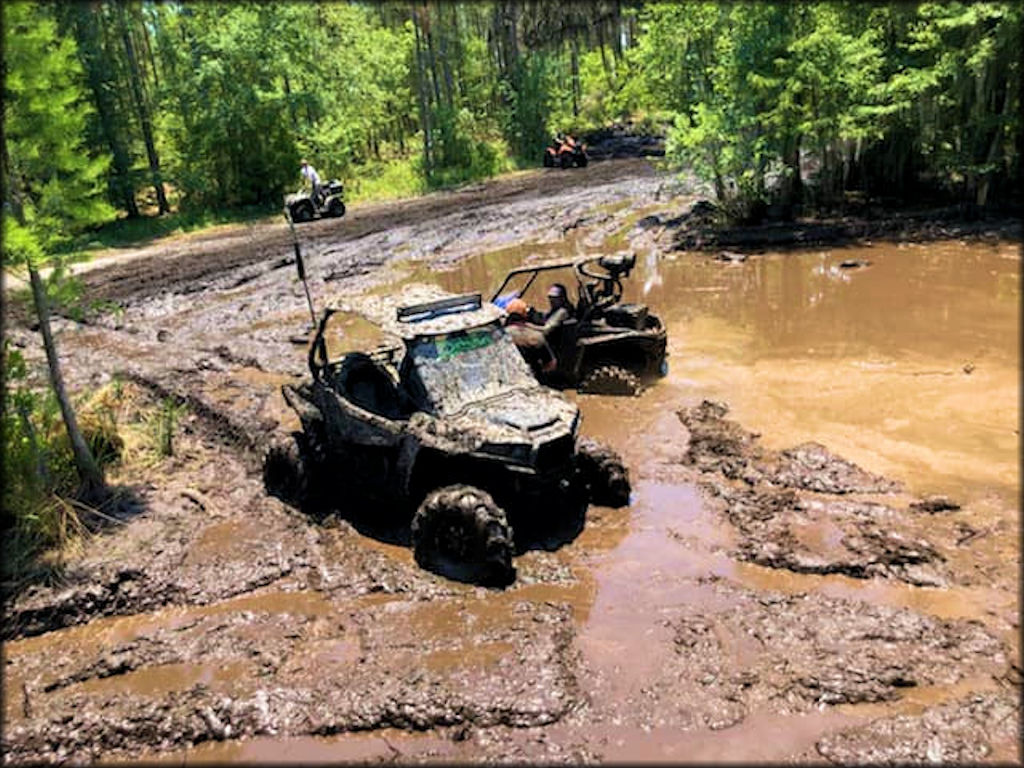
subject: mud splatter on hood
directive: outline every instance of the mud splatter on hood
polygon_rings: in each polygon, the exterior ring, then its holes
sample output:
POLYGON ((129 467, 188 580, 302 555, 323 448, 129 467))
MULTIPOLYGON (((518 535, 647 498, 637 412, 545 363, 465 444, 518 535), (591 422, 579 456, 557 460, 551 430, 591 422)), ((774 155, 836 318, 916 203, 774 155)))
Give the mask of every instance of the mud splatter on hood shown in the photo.
POLYGON ((460 414, 461 418, 478 422, 485 422, 505 430, 514 430, 527 436, 533 433, 549 430, 559 424, 571 429, 577 420, 578 408, 574 405, 549 391, 539 388, 531 391, 517 391, 468 407, 460 414))

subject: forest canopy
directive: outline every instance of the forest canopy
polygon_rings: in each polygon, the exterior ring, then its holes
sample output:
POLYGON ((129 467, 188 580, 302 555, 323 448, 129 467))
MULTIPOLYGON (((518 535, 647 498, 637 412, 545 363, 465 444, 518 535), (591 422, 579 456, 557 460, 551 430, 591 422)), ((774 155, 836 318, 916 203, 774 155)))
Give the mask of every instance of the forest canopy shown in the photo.
POLYGON ((16 187, 28 217, 53 219, 55 201, 76 199, 63 207, 67 228, 181 208, 273 207, 298 184, 298 159, 307 156, 324 177, 343 179, 355 195, 408 194, 538 163, 543 146, 556 130, 581 133, 626 120, 667 135, 667 162, 694 171, 740 213, 772 201, 786 209, 796 204, 827 205, 849 194, 941 197, 983 206, 1004 195, 1020 181, 1020 4, 1007 2, 943 3, 767 2, 650 3, 609 0, 555 3, 532 0, 477 2, 217 3, 104 0, 92 3, 4 3, 5 204, 16 187), (37 123, 74 123, 65 148, 41 147, 26 138, 37 123))

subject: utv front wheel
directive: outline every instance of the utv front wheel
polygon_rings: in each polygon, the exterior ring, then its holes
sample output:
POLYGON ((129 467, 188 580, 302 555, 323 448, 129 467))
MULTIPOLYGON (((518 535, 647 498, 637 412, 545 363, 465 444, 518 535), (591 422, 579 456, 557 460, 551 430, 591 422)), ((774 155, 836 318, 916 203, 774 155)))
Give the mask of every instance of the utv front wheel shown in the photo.
POLYGON ((457 580, 489 586, 503 587, 515 581, 515 569, 512 563, 513 534, 503 511, 486 492, 468 485, 454 485, 441 488, 428 494, 416 512, 411 527, 415 561, 423 568, 457 580))
POLYGON ((601 506, 616 507, 626 506, 629 502, 631 487, 628 470, 618 453, 612 449, 592 439, 584 439, 579 442, 577 450, 577 466, 583 481, 587 488, 590 503, 601 506))
POLYGON ((579 392, 590 394, 633 396, 639 395, 644 387, 636 374, 622 367, 613 365, 605 365, 594 368, 584 375, 578 388, 579 392))
POLYGON ((292 212, 292 220, 296 223, 301 223, 311 221, 314 217, 314 212, 312 204, 307 202, 303 202, 293 207, 292 212))
POLYGON ((287 436, 275 439, 268 448, 264 456, 263 465, 263 476, 265 488, 269 494, 300 507, 308 500, 310 485, 310 472, 306 455, 304 434, 293 433, 287 436))

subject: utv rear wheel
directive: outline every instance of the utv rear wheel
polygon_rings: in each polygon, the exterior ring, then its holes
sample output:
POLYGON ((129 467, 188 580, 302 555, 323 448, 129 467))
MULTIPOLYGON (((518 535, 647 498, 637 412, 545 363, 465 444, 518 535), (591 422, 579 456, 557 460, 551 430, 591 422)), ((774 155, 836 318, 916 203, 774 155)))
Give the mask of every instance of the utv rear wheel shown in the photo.
POLYGON ((581 168, 586 167, 588 163, 588 158, 585 154, 581 154, 577 157, 576 162, 577 166, 581 168))
POLYGON ((563 152, 560 157, 560 167, 564 169, 571 168, 573 161, 573 157, 567 152, 563 152))
POLYGON ((577 467, 587 488, 590 503, 601 506, 616 507, 626 506, 629 502, 631 487, 628 470, 618 453, 612 449, 592 439, 580 440, 577 450, 577 467))
POLYGON ((512 564, 513 534, 503 511, 486 492, 468 485, 454 485, 441 488, 428 494, 416 512, 411 527, 415 561, 423 568, 457 580, 497 587, 507 586, 515 580, 515 569, 512 564))
POLYGON ((630 396, 638 396, 644 387, 636 374, 622 367, 613 365, 602 365, 594 368, 584 375, 578 387, 578 391, 587 394, 596 394, 630 396))
POLYGON ((332 198, 327 205, 327 212, 330 217, 341 218, 345 213, 346 209, 343 201, 337 198, 332 198))

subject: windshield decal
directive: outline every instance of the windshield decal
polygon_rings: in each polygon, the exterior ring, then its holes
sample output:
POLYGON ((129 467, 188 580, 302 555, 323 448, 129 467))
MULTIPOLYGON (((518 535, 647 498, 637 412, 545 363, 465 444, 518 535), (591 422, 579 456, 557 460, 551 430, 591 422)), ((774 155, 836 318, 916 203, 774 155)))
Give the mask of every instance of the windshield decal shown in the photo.
POLYGON ((493 343, 494 339, 490 331, 479 331, 472 333, 446 336, 437 340, 436 345, 438 356, 441 360, 447 360, 455 356, 474 350, 483 348, 493 343))

